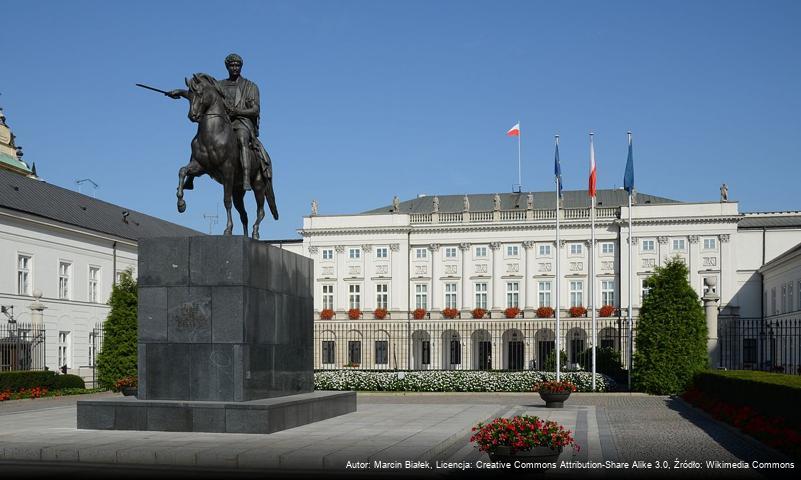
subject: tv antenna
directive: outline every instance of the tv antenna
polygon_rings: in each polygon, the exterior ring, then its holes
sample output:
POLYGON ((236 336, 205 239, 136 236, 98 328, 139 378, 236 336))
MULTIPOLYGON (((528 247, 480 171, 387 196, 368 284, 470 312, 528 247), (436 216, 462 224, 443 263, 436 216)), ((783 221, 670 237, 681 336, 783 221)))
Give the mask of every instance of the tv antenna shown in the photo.
POLYGON ((218 212, 213 215, 209 214, 203 214, 204 221, 205 220, 209 222, 209 233, 211 236, 212 232, 213 226, 217 224, 219 219, 219 202, 217 205, 217 211, 218 212))
POLYGON ((77 180, 76 178, 75 182, 77 186, 78 184, 78 193, 82 193, 81 189, 84 183, 90 183, 93 188, 92 193, 92 197, 96 199, 96 191, 99 187, 99 185, 91 179, 90 178, 86 178, 86 179, 77 180))

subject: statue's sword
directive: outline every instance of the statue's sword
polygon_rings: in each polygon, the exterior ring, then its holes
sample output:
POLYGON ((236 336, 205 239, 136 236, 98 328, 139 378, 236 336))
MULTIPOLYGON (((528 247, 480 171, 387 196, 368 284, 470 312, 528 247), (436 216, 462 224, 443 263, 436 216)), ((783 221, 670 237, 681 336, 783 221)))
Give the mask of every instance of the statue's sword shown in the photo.
POLYGON ((163 90, 149 86, 142 84, 136 83, 135 85, 139 87, 154 91, 161 93, 165 95, 169 95, 169 93, 163 90))

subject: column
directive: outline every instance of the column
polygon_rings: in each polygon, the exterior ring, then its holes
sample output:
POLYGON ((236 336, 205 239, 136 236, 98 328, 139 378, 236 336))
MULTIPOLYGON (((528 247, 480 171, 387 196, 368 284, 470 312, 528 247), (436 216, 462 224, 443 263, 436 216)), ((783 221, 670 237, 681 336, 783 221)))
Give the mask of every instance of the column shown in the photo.
POLYGON ((698 295, 701 296, 703 291, 698 280, 698 268, 699 262, 698 255, 699 247, 698 249, 699 235, 690 235, 688 238, 688 249, 687 266, 689 273, 689 280, 691 285, 698 295))
POLYGON ((389 297, 388 310, 390 311, 394 309, 401 310, 405 309, 406 305, 400 301, 401 297, 398 292, 395 291, 396 287, 403 284, 400 274, 400 270, 396 258, 400 250, 400 246, 397 242, 389 245, 389 275, 391 279, 390 284, 388 288, 389 292, 389 297))
POLYGON ((440 283, 436 277, 438 273, 437 268, 441 262, 440 255, 440 244, 433 243, 428 246, 428 248, 431 253, 431 268, 430 272, 431 280, 431 286, 429 298, 429 312, 438 312, 442 310, 441 287, 440 283))
POLYGON ((657 266, 663 266, 665 262, 669 257, 668 245, 669 239, 666 235, 657 237, 658 247, 658 251, 657 266))
POLYGON ((470 284, 469 279, 468 260, 470 255, 471 243, 460 243, 459 246, 462 256, 461 277, 461 310, 464 314, 471 310, 470 305, 472 305, 470 294, 470 284))
POLYGON ((502 309, 502 300, 503 296, 502 289, 502 283, 500 277, 503 273, 501 267, 502 262, 501 249, 501 243, 497 242, 492 242, 488 245, 492 252, 492 289, 490 303, 492 310, 498 310, 502 309))
POLYGON ((718 236, 720 244, 720 263, 719 267, 720 273, 720 286, 717 292, 720 298, 720 302, 721 310, 725 310, 731 299, 734 288, 731 282, 736 281, 735 276, 736 268, 732 256, 732 247, 729 234, 722 234, 718 236))
MULTIPOLYGON (((364 279, 363 287, 364 291, 362 297, 362 306, 361 310, 366 313, 375 310, 375 295, 376 295, 371 278, 373 274, 373 259, 367 257, 372 253, 372 245, 368 244, 363 244, 361 247, 362 252, 361 256, 362 264, 361 272, 364 279)), ((372 318, 372 315, 365 315, 365 318, 372 318)))
POLYGON ((346 276, 345 265, 345 259, 344 255, 345 249, 345 245, 335 245, 336 259, 336 274, 337 282, 335 286, 335 293, 334 310, 343 310, 347 311, 347 294, 346 290, 347 286, 343 280, 346 276))
POLYGON ((722 365, 718 341, 718 309, 717 302, 721 299, 716 290, 716 285, 717 281, 715 277, 708 277, 704 279, 704 283, 708 288, 707 292, 702 298, 704 305, 708 334, 707 342, 709 362, 708 364, 710 368, 715 368, 722 365))
POLYGON ((523 285, 521 285, 521 293, 525 296, 521 300, 520 304, 524 309, 529 310, 534 309, 534 300, 536 295, 533 277, 535 269, 534 270, 535 253, 533 250, 535 246, 535 241, 523 241, 524 257, 524 278, 523 285))

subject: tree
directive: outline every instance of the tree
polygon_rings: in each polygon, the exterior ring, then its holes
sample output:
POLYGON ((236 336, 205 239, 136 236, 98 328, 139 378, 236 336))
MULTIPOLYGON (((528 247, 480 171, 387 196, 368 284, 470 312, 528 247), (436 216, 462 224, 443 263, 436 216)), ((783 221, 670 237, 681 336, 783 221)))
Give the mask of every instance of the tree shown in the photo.
POLYGON ((120 280, 113 288, 109 301, 110 309, 107 319, 104 325, 103 344, 97 358, 98 379, 100 386, 104 388, 113 389, 116 381, 124 377, 137 375, 137 282, 133 279, 131 270, 122 273, 120 280))
POLYGON ((688 282, 688 269, 680 259, 674 258, 661 267, 655 268, 655 274, 646 281, 646 287, 650 289, 642 303, 636 335, 636 352, 633 359, 632 382, 636 390, 654 394, 677 394, 683 392, 690 384, 694 374, 707 368, 707 329, 704 311, 696 293, 688 282))
MULTIPOLYGON (((548 355, 546 359, 544 364, 541 369, 543 371, 556 371, 556 355, 555 350, 551 350, 548 355)), ((568 362, 567 354, 564 350, 560 350, 560 371, 564 371, 566 366, 568 362)))

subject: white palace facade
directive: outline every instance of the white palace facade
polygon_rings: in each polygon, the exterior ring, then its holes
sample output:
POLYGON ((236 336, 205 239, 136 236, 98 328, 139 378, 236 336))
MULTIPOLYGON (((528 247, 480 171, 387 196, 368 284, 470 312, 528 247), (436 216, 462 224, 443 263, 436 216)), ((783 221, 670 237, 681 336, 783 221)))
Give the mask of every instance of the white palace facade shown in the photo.
POLYGON ((691 284, 701 297, 708 285, 715 285, 719 299, 719 322, 763 318, 763 288, 759 268, 801 241, 801 212, 740 213, 737 201, 683 202, 637 192, 633 208, 633 282, 629 282, 628 201, 624 190, 598 190, 596 214, 595 245, 591 245, 589 197, 585 191, 565 191, 560 211, 560 244, 555 243, 555 194, 551 192, 422 196, 359 214, 319 215, 316 211, 303 219, 302 244, 288 245, 315 260, 315 368, 426 369, 523 369, 540 367, 555 344, 555 318, 537 318, 538 307, 556 307, 556 256, 560 258, 560 348, 567 353, 569 365, 580 364, 579 353, 591 345, 590 318, 570 318, 570 307, 597 308, 610 304, 616 310, 609 316, 599 318, 599 345, 626 351, 627 292, 632 288, 632 312, 635 324, 644 291, 642 282, 669 258, 678 257, 689 267, 691 284), (506 318, 507 307, 518 307, 521 313, 514 318, 506 318), (474 318, 473 309, 487 309, 484 318, 474 318), (424 318, 413 319, 415 309, 425 309, 424 318), (388 311, 383 320, 375 316, 378 308, 388 311), (590 275, 590 258, 595 264, 595 275, 590 275))

